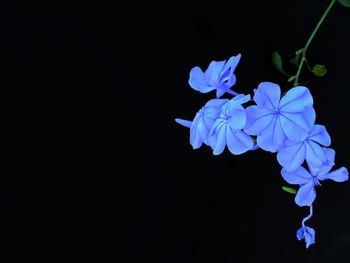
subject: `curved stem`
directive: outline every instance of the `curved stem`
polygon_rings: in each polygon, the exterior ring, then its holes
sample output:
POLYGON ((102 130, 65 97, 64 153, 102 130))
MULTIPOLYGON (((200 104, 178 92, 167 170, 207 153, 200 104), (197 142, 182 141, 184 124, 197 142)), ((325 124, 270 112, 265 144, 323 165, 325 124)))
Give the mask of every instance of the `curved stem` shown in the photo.
POLYGON ((297 86, 299 83, 299 76, 301 72, 302 67, 306 59, 306 52, 308 48, 319 29, 321 25, 330 11, 336 1, 337 0, 332 0, 331 2, 320 19, 315 28, 311 34, 304 47, 302 50, 302 56, 297 73, 295 76, 295 78, 293 86, 297 86))

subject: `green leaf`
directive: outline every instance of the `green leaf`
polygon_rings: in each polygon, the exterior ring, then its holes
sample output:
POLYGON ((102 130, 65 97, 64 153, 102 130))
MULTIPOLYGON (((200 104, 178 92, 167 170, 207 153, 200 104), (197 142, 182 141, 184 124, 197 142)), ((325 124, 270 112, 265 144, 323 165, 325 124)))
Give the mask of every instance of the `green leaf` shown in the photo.
POLYGON ((302 55, 302 53, 304 50, 304 48, 301 49, 296 51, 295 54, 295 55, 299 56, 301 53, 302 55))
POLYGON ((350 0, 338 0, 338 2, 342 5, 346 7, 350 7, 350 0))
POLYGON ((325 65, 317 64, 313 66, 312 71, 314 74, 315 75, 319 77, 322 77, 326 75, 327 73, 327 69, 325 65))
POLYGON ((282 61, 282 59, 278 52, 276 52, 276 51, 272 53, 272 63, 277 70, 286 76, 291 76, 285 72, 283 68, 282 61))
POLYGON ((287 192, 291 194, 296 194, 297 190, 293 188, 284 186, 282 186, 282 189, 287 192))
POLYGON ((292 82, 296 77, 297 76, 291 76, 288 80, 288 82, 292 82))
POLYGON ((299 66, 299 55, 296 55, 296 56, 292 58, 289 62, 293 65, 297 67, 299 66))

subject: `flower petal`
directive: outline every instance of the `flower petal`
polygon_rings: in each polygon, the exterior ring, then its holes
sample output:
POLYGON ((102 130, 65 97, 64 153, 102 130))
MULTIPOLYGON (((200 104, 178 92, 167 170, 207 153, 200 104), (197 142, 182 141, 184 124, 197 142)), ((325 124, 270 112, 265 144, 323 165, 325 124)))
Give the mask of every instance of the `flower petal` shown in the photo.
POLYGON ((349 176, 348 170, 344 167, 342 167, 332 172, 322 176, 318 176, 318 179, 323 180, 328 179, 332 180, 336 182, 343 182, 348 180, 349 178, 348 174, 349 176))
POLYGON ((301 86, 300 86, 290 89, 281 100, 280 105, 280 111, 287 112, 302 112, 307 108, 312 106, 313 104, 313 99, 311 94, 308 88, 301 86))
POLYGON ((310 206, 314 201, 316 197, 316 192, 314 186, 314 182, 312 181, 309 182, 301 186, 298 191, 295 197, 295 201, 297 205, 302 206, 310 206))
POLYGON ((233 56, 228 60, 223 69, 220 75, 221 83, 223 87, 224 85, 224 89, 228 89, 232 87, 236 82, 236 76, 234 75, 234 71, 236 68, 240 60, 241 56, 241 54, 236 55, 238 56, 233 56))
POLYGON ((212 61, 209 66, 207 70, 205 71, 204 76, 208 83, 216 88, 220 88, 220 80, 219 80, 221 72, 222 71, 225 64, 225 61, 212 61))
POLYGON ((312 176, 310 174, 304 167, 301 166, 296 169, 296 170, 292 172, 288 172, 287 170, 283 168, 281 171, 281 174, 285 181, 286 181, 290 184, 296 184, 303 185, 308 183, 312 180, 312 176))
POLYGON ((322 145, 327 147, 330 146, 331 142, 331 139, 324 125, 321 125, 315 124, 312 129, 308 137, 308 139, 316 142, 322 145))
POLYGON ((257 136, 257 143, 260 147, 266 151, 274 152, 278 151, 281 147, 283 147, 286 140, 286 137, 282 129, 280 118, 276 117, 274 117, 274 118, 267 128, 263 130, 261 134, 257 136))
POLYGON ((309 167, 313 166, 314 167, 318 167, 322 166, 322 164, 326 162, 326 158, 325 153, 322 147, 316 143, 312 141, 307 140, 306 143, 306 160, 308 164, 309 167))
POLYGON ((289 139, 296 142, 298 141, 302 141, 307 138, 308 135, 313 125, 314 119, 312 112, 314 112, 314 108, 311 108, 306 111, 308 112, 300 113, 285 113, 285 112, 280 114, 281 123, 285 134, 289 139))
POLYGON ((302 165, 305 159, 306 154, 305 145, 302 141, 291 146, 285 147, 287 146, 284 147, 280 150, 279 151, 277 155, 277 159, 279 163, 285 170, 290 171, 296 170, 298 167, 302 165))
POLYGON ((227 136, 227 145, 231 153, 235 154, 236 155, 241 154, 252 149, 254 145, 254 143, 253 139, 242 131, 238 131, 234 132, 228 125, 227 136))
POLYGON ((326 161, 323 165, 319 167, 311 165, 310 167, 309 165, 309 169, 312 175, 318 176, 319 178, 328 174, 329 172, 335 164, 334 162, 335 156, 335 152, 333 149, 329 148, 324 148, 323 146, 323 150, 326 157, 326 161))
POLYGON ((190 72, 190 77, 188 82, 192 89, 193 89, 202 93, 206 93, 211 91, 215 89, 215 88, 213 85, 209 84, 205 78, 203 71, 198 67, 194 67, 190 72))
POLYGON ((279 105, 281 90, 280 92, 280 87, 276 84, 268 82, 264 82, 260 83, 254 95, 254 100, 259 107, 263 108, 267 108, 273 110, 274 110, 278 109, 279 105))
POLYGON ((176 118, 175 121, 179 124, 185 127, 190 128, 192 123, 192 121, 184 120, 185 119, 176 118))
POLYGON ((271 110, 258 107, 259 106, 250 106, 246 108, 246 111, 247 119, 246 124, 244 130, 247 134, 254 135, 259 135, 272 121, 275 116, 275 115, 271 110))

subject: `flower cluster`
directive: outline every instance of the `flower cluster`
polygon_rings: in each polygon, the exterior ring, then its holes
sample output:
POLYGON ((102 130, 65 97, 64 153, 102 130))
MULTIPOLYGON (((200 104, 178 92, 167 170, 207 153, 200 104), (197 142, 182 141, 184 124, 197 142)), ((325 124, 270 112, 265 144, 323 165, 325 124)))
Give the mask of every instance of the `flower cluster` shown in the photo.
POLYGON ((195 67, 190 71, 189 85, 195 90, 205 93, 216 90, 216 99, 212 99, 201 108, 192 121, 176 119, 178 123, 190 129, 190 143, 194 149, 200 148, 203 143, 212 148, 214 155, 219 155, 224 151, 226 146, 231 153, 235 155, 242 154, 251 150, 260 149, 277 154, 277 160, 282 167, 281 174, 286 182, 299 186, 295 199, 297 206, 306 206, 310 207, 310 213, 302 222, 302 227, 296 232, 299 240, 304 239, 307 247, 315 242, 315 230, 305 225, 305 221, 312 217, 312 206, 316 196, 316 188, 321 185, 320 181, 328 179, 338 182, 348 181, 348 170, 344 167, 331 171, 334 165, 335 151, 329 147, 331 143, 331 139, 325 127, 319 124, 315 124, 316 116, 313 106, 313 98, 308 88, 303 86, 294 87, 288 91, 281 98, 281 90, 277 84, 266 82, 259 84, 252 99, 250 95, 239 94, 230 89, 236 82, 234 71, 241 57, 241 55, 231 57, 228 61, 212 61, 204 73, 199 67, 195 67), (219 99, 225 93, 233 95, 233 99, 219 99), (256 103, 244 108, 243 103, 256 103))

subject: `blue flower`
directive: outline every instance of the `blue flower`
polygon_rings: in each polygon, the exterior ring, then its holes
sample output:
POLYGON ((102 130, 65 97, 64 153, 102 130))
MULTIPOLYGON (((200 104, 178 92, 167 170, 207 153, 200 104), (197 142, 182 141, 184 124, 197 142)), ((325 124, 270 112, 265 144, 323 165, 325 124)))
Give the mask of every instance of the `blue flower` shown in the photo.
POLYGON ((297 142, 302 141, 307 137, 315 121, 315 112, 313 108, 313 99, 308 88, 301 86, 292 88, 280 99, 281 92, 280 87, 276 84, 263 81, 255 91, 254 100, 257 105, 251 106, 246 109, 247 117, 247 123, 244 130, 247 134, 257 136, 257 143, 259 147, 267 151, 275 152, 284 146, 287 139, 297 142))
POLYGON ((338 182, 343 182, 348 180, 348 172, 346 168, 342 167, 334 171, 330 172, 330 171, 334 165, 335 151, 329 148, 323 148, 328 164, 320 167, 309 166, 310 173, 303 167, 301 166, 294 171, 293 172, 289 172, 283 168, 281 172, 282 176, 288 183, 292 184, 296 184, 301 185, 295 197, 295 201, 297 205, 302 206, 310 206, 314 201, 316 197, 316 192, 315 187, 320 185, 320 181, 328 179, 338 182))
POLYGON ((306 244, 306 248, 307 248, 311 245, 315 243, 315 230, 312 228, 305 225, 303 225, 299 230, 298 228, 297 234, 297 238, 299 241, 303 239, 305 240, 306 244))
POLYGON ((216 95, 218 99, 226 92, 233 95, 237 95, 237 93, 229 89, 236 83, 236 77, 234 71, 240 60, 241 56, 240 54, 236 56, 232 56, 228 61, 212 61, 209 66, 207 70, 203 73, 200 67, 194 67, 190 72, 189 84, 193 89, 198 91, 202 93, 207 93, 211 91, 216 89, 216 95))
POLYGON ((222 153, 227 145, 227 146, 231 153, 238 155, 252 149, 254 145, 253 139, 242 130, 246 123, 246 114, 245 110, 242 105, 244 103, 250 100, 250 95, 238 95, 225 104, 222 108, 220 116, 216 119, 210 132, 208 136, 208 140, 213 150, 213 154, 217 155, 222 153))
POLYGON ((277 157, 278 162, 282 165, 284 169, 288 171, 292 171, 296 169, 303 164, 304 160, 306 159, 308 166, 316 168, 325 164, 327 161, 324 149, 320 145, 326 146, 328 147, 331 143, 331 139, 326 129, 323 125, 314 125, 307 138, 303 141, 299 142, 295 142, 288 140, 286 141, 286 145, 278 152, 277 157))
POLYGON ((315 230, 312 228, 305 225, 305 222, 311 218, 313 214, 313 207, 311 204, 310 209, 310 214, 302 220, 302 227, 299 229, 298 229, 296 234, 297 238, 299 241, 303 239, 305 239, 306 244, 306 248, 315 243, 315 230))
POLYGON ((223 105, 229 101, 228 99, 212 99, 206 103, 204 107, 202 107, 196 115, 193 121, 189 121, 181 119, 175 119, 176 122, 186 127, 190 128, 190 143, 194 149, 201 147, 202 143, 209 145, 207 137, 215 121, 221 113, 221 109, 223 105))

